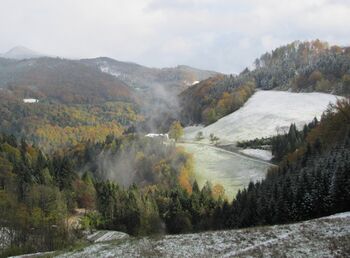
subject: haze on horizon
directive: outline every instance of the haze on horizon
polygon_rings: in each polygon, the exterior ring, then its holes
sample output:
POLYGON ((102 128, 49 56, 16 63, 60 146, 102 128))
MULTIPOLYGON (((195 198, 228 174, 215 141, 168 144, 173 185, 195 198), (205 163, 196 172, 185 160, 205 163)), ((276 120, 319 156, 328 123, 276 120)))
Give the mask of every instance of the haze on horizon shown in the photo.
POLYGON ((22 45, 39 52, 50 55, 71 58, 82 58, 106 56, 121 60, 134 62, 153 67, 166 67, 181 64, 228 73, 238 73, 247 66, 251 65, 256 57, 281 45, 297 40, 310 40, 318 38, 334 44, 349 45, 350 39, 348 28, 350 21, 350 2, 346 0, 297 0, 293 1, 281 0, 268 0, 264 1, 254 0, 238 1, 230 0, 111 0, 2 0, 0 5, 2 10, 0 18, 0 53, 4 53, 15 46, 22 45))

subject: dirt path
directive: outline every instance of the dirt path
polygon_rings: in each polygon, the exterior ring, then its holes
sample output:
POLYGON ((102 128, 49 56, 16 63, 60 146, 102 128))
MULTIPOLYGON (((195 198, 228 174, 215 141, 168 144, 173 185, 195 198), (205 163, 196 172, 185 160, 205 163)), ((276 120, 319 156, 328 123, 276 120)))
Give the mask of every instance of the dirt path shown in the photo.
MULTIPOLYGON (((211 144, 204 143, 192 141, 181 141, 180 144, 182 143, 185 144, 191 144, 207 146, 215 150, 230 154, 243 159, 247 159, 252 161, 259 162, 263 164, 272 166, 276 166, 277 165, 270 162, 245 154, 238 151, 238 149, 236 150, 228 150, 223 147, 225 146, 220 147, 221 146, 215 146, 211 144)), ((224 145, 226 146, 228 145, 224 145)))

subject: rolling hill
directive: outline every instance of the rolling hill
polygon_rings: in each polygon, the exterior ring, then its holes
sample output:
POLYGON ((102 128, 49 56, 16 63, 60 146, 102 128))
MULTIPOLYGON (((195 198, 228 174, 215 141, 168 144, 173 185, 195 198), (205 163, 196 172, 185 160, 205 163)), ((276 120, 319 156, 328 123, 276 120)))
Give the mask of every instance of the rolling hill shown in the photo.
POLYGON ((336 95, 321 93, 295 93, 279 91, 258 91, 251 97, 241 109, 229 115, 222 118, 216 122, 206 127, 199 126, 190 128, 185 131, 185 139, 194 140, 198 132, 202 132, 207 141, 211 132, 220 138, 222 143, 231 143, 239 141, 271 136, 276 134, 285 132, 288 130, 291 123, 296 123, 297 127, 301 128, 315 117, 319 118, 326 109, 329 103, 335 103, 337 99, 336 95))

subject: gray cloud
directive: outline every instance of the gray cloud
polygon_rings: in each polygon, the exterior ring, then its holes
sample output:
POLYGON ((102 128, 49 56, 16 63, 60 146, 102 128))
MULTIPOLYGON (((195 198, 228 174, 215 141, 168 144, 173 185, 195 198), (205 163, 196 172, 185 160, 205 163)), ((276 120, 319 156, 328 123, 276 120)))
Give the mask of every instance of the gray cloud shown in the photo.
POLYGON ((251 64, 257 56, 278 46, 297 39, 306 40, 318 38, 342 45, 348 45, 350 41, 347 24, 350 24, 350 2, 343 0, 292 0, 247 0, 243 1, 225 0, 106 0, 2 0, 0 6, 2 11, 0 17, 0 52, 4 52, 16 45, 23 45, 44 53, 72 58, 102 56, 108 56, 121 60, 126 60, 157 67, 183 64, 230 73, 240 71, 251 64))

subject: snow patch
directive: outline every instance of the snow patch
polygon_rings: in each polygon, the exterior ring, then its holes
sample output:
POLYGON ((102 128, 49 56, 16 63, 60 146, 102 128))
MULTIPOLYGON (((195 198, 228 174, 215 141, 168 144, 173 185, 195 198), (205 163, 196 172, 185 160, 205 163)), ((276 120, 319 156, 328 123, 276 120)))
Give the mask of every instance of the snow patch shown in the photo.
POLYGON ((110 67, 106 66, 100 66, 100 68, 101 72, 109 74, 118 78, 119 77, 122 75, 121 73, 114 70, 110 69, 110 67))

